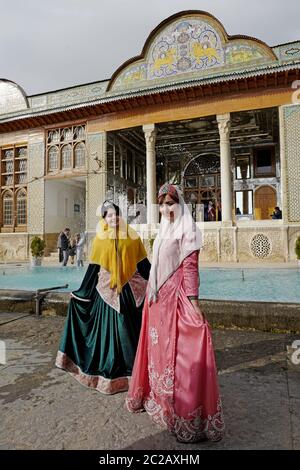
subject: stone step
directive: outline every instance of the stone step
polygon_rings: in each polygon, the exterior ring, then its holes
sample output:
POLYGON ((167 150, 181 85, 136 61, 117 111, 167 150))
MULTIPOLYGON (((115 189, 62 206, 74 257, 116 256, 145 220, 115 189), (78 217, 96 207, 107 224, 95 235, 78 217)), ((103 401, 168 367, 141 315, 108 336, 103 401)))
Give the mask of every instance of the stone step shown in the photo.
POLYGON ((57 258, 51 257, 44 257, 42 263, 49 264, 54 263, 58 264, 59 263, 58 258, 57 256, 57 258))

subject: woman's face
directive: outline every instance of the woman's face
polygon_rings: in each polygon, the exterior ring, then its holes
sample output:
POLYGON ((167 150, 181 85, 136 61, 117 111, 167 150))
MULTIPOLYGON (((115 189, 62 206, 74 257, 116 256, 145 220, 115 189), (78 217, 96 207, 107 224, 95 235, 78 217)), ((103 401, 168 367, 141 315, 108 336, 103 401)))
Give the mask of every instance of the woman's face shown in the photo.
POLYGON ((119 216, 116 215, 116 213, 115 209, 111 208, 109 208, 105 217, 105 220, 108 225, 113 228, 117 227, 119 224, 119 216))
POLYGON ((178 204, 172 199, 170 195, 167 194, 163 201, 159 205, 159 209, 162 216, 166 218, 171 222, 175 221, 174 220, 174 214, 177 208, 178 204))

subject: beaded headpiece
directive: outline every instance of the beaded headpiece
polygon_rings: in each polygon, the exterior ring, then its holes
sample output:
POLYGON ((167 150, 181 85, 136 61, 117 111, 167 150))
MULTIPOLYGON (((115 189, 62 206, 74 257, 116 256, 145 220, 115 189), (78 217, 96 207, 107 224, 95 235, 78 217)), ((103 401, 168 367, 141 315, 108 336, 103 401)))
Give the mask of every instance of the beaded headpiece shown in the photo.
POLYGON ((120 214, 120 210, 119 208, 114 202, 109 200, 105 200, 102 205, 101 210, 101 214, 103 218, 105 213, 111 208, 115 210, 118 216, 120 214))
POLYGON ((159 198, 164 195, 169 194, 171 197, 174 196, 177 198, 178 198, 178 194, 177 190, 175 186, 169 183, 165 183, 160 189, 158 194, 158 198, 159 198))

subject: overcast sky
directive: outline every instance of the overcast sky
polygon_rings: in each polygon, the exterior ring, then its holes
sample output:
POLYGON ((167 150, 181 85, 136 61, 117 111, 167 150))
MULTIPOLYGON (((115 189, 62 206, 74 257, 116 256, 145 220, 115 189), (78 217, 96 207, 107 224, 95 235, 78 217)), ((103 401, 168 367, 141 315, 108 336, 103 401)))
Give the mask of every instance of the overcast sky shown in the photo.
POLYGON ((243 34, 257 37, 272 46, 300 39, 300 0, 0 0, 1 23, 0 28, 0 78, 5 78, 18 83, 30 95, 109 78, 118 66, 131 57, 139 54, 148 35, 162 20, 179 11, 191 9, 205 10, 217 17, 223 24, 228 34, 243 34))

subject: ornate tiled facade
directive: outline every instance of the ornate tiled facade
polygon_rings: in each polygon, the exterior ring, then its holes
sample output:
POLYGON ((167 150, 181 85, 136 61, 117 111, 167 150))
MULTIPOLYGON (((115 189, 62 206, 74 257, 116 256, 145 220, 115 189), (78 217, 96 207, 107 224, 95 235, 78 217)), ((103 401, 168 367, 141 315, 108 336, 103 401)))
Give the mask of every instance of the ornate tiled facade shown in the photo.
POLYGON ((107 84, 105 83, 96 83, 89 85, 74 87, 72 89, 55 92, 44 95, 40 95, 30 98, 29 102, 32 108, 36 110, 45 108, 49 109, 67 105, 84 103, 87 101, 98 99, 104 95, 107 84))
POLYGON ((300 238, 300 224, 297 226, 291 226, 287 231, 287 246, 288 256, 288 260, 296 260, 295 247, 296 241, 299 236, 300 238))
POLYGON ((257 262, 261 263, 266 262, 282 262, 286 261, 285 250, 285 237, 282 227, 272 227, 263 226, 255 228, 253 227, 238 228, 237 235, 237 253, 238 261, 243 262, 257 262))
MULTIPOLYGON (((199 262, 254 262, 259 263, 295 260, 294 245, 300 232, 300 105, 291 103, 300 82, 294 81, 289 97, 276 75, 276 84, 269 91, 265 89, 274 74, 293 72, 295 76, 300 67, 300 41, 271 47, 256 39, 244 36, 229 36, 220 22, 211 15, 203 12, 186 12, 171 17, 163 22, 149 35, 141 55, 128 61, 115 72, 111 79, 28 97, 19 85, 7 80, 0 80, 0 126, 4 126, 0 134, 0 148, 5 148, 23 145, 28 148, 27 190, 28 216, 26 233, 6 233, 7 226, 0 235, 0 261, 28 259, 30 237, 40 235, 55 245, 55 233, 46 233, 46 189, 51 195, 51 184, 63 194, 64 183, 80 188, 86 202, 85 224, 89 247, 98 221, 97 210, 105 198, 108 184, 126 192, 123 175, 123 156, 120 161, 121 172, 115 178, 113 172, 108 175, 107 148, 107 131, 122 132, 124 140, 128 139, 125 129, 136 128, 144 129, 145 142, 135 140, 135 146, 145 151, 145 168, 140 166, 145 180, 154 168, 151 188, 155 188, 156 150, 153 136, 160 137, 157 127, 168 122, 199 119, 226 114, 228 123, 234 113, 258 111, 247 102, 254 94, 258 83, 257 107, 279 109, 280 149, 276 140, 276 170, 267 181, 257 176, 247 182, 247 189, 256 197, 256 190, 267 184, 276 193, 277 203, 283 207, 283 221, 249 220, 239 224, 230 207, 226 218, 224 201, 231 191, 223 192, 223 222, 207 224, 203 231, 203 246, 199 262), (67 131, 72 125, 86 129, 86 138, 82 139, 82 165, 64 166, 61 162, 56 164, 55 155, 50 158, 56 172, 49 171, 48 158, 52 143, 46 139, 50 129, 60 128, 67 131), (223 92, 235 80, 245 81, 244 88, 234 90, 230 100, 230 106, 223 104, 223 92), (173 97, 186 91, 188 98, 173 102, 173 97), (210 94, 215 83, 219 89, 217 98, 210 94), (147 132, 148 127, 153 130, 152 143, 147 132), (123 103, 132 99, 132 105, 128 108, 123 103), (204 95, 193 93, 197 86, 204 95), (253 79, 253 88, 248 86, 248 80, 253 79), (12 130, 14 122, 22 122, 12 130), (141 107, 138 98, 144 99, 141 107), (272 101, 274 93, 278 100, 272 101), (222 107, 217 112, 216 104, 222 107), (147 111, 142 106, 150 105, 147 111), (155 102, 155 96, 161 99, 155 102)), ((61 217, 71 221, 81 210, 84 218, 84 202, 69 201, 64 193, 59 209, 61 217)), ((245 180, 235 179, 231 192, 245 190, 245 180)), ((238 136, 232 135, 235 141, 227 139, 228 160, 235 158, 230 147, 230 142, 238 142, 238 136)), ((191 163, 190 154, 182 152, 182 170, 191 163)), ((220 153, 223 157, 223 191, 224 185, 224 155, 221 138, 220 153)), ((73 153, 76 143, 73 138, 68 143, 73 153)), ((135 181, 134 195, 139 189, 143 183, 135 181)), ((147 248, 151 254, 151 241, 145 241, 147 248)), ((157 197, 147 184, 147 193, 157 197)), ((63 147, 64 143, 59 136, 58 148, 63 147)), ((135 173, 135 155, 133 155, 133 173, 135 173)), ((141 231, 151 233, 145 225, 141 231)), ((173 134, 166 127, 165 135, 173 134)), ((249 140, 249 148, 256 142, 249 140)), ((205 159, 205 153, 196 157, 205 159)), ((5 183, 1 183, 6 192, 5 183)))
POLYGON ((87 203, 86 224, 88 232, 94 232, 99 218, 96 216, 98 207, 104 202, 106 194, 107 177, 106 166, 106 149, 107 137, 106 132, 100 132, 98 133, 90 133, 87 137, 87 148, 88 152, 87 169, 88 173, 86 190, 87 198, 87 203))
POLYGON ((210 230, 208 229, 204 231, 203 232, 202 247, 200 256, 200 263, 202 262, 201 261, 210 262, 218 262, 220 257, 219 242, 219 232, 216 228, 216 230, 210 230))
POLYGON ((2 81, 0 84, 0 114, 7 113, 8 110, 12 111, 19 111, 23 109, 28 109, 28 104, 27 99, 23 93, 21 92, 19 87, 15 84, 11 82, 7 81, 2 81))
POLYGON ((274 51, 280 61, 285 62, 296 59, 300 59, 300 41, 295 41, 295 42, 278 46, 273 48, 274 51))
POLYGON ((236 261, 236 232, 235 234, 236 229, 234 228, 222 228, 220 231, 220 258, 222 262, 232 262, 236 261))
POLYGON ((148 81, 169 80, 175 78, 192 78, 201 74, 231 70, 234 70, 242 64, 249 66, 271 63, 275 62, 275 54, 265 46, 250 39, 228 39, 223 27, 212 17, 205 15, 187 15, 184 19, 175 20, 156 35, 146 53, 145 59, 140 59, 127 66, 116 79, 113 86, 114 89, 139 86, 145 86, 148 81))
POLYGON ((44 178, 45 156, 45 152, 44 135, 37 135, 35 134, 30 137, 28 145, 28 232, 33 235, 39 235, 44 233, 44 178))
POLYGON ((285 148, 286 170, 287 198, 288 220, 290 222, 300 222, 300 105, 295 105, 284 107, 284 128, 285 148))

